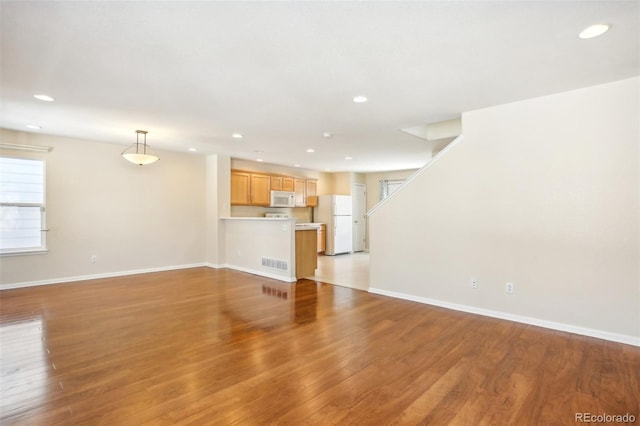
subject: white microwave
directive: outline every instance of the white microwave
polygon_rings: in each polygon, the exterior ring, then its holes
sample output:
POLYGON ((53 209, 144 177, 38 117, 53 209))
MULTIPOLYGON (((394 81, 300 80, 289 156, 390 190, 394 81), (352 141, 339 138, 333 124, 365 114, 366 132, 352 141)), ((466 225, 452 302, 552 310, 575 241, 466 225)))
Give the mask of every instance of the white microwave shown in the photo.
POLYGON ((271 198, 270 207, 295 207, 295 193, 288 191, 283 191, 271 190, 271 198))

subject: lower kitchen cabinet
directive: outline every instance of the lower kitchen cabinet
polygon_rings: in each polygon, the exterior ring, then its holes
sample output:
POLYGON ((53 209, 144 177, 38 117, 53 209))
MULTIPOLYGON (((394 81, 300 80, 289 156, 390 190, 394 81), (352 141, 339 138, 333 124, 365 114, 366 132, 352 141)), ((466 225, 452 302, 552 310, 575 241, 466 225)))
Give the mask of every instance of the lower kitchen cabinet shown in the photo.
POLYGON ((317 233, 316 229, 308 229, 304 230, 295 230, 295 253, 296 275, 297 279, 314 276, 317 268, 317 254, 316 250, 317 238, 317 233))

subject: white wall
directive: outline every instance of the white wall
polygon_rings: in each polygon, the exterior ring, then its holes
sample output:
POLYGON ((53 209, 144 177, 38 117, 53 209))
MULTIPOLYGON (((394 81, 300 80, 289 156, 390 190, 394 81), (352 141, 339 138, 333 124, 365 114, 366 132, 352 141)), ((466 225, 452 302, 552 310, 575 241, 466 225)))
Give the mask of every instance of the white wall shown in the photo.
POLYGON ((219 219, 230 216, 231 207, 230 202, 230 156, 219 154, 217 155, 211 155, 206 158, 206 210, 205 214, 206 228, 206 262, 209 266, 217 267, 225 262, 224 257, 224 222, 219 219))
POLYGON ((234 269, 289 282, 296 282, 295 257, 295 220, 271 220, 263 218, 229 218, 224 220, 224 250, 225 266, 234 269), (262 257, 289 262, 287 271, 262 267, 262 257))
POLYGON ((140 167, 126 161, 119 155, 126 146, 29 133, 1 130, 2 142, 50 146, 54 149, 46 155, 47 224, 50 231, 47 236, 49 252, 45 254, 0 257, 1 286, 5 287, 19 283, 26 283, 157 268, 168 268, 203 263, 205 250, 205 157, 172 152, 159 152, 161 160, 154 164, 140 167), (97 263, 91 263, 91 255, 97 255, 97 263))
POLYGON ((463 114, 464 139, 430 165, 370 217, 371 287, 373 291, 524 320, 636 344, 640 344, 640 256, 639 77, 622 81, 485 109, 463 114), (515 283, 515 294, 505 294, 505 282, 515 283), (469 288, 472 276, 479 280, 479 289, 469 288))

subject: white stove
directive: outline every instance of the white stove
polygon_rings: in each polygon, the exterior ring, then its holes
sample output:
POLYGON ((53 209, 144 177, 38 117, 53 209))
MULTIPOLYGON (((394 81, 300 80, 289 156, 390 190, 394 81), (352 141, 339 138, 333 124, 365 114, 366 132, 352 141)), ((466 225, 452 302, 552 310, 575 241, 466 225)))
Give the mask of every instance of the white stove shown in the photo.
POLYGON ((281 218, 286 219, 290 218, 289 214, 285 213, 265 213, 265 218, 281 218))

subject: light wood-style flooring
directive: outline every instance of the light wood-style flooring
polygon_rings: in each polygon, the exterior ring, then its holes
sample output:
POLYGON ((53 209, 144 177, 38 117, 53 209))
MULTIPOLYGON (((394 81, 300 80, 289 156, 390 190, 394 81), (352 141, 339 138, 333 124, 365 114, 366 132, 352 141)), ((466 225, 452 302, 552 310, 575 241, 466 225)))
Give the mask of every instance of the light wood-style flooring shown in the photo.
POLYGON ((398 424, 459 425, 575 425, 576 413, 623 415, 628 413, 640 418, 640 348, 444 309, 308 280, 288 284, 226 269, 197 268, 14 290, 0 291, 0 425, 190 425, 335 424, 374 425, 398 424))
POLYGON ((344 254, 332 256, 318 255, 318 266, 313 277, 309 278, 317 281, 363 290, 368 290, 369 286, 369 253, 365 252, 356 252, 358 253, 344 254))

